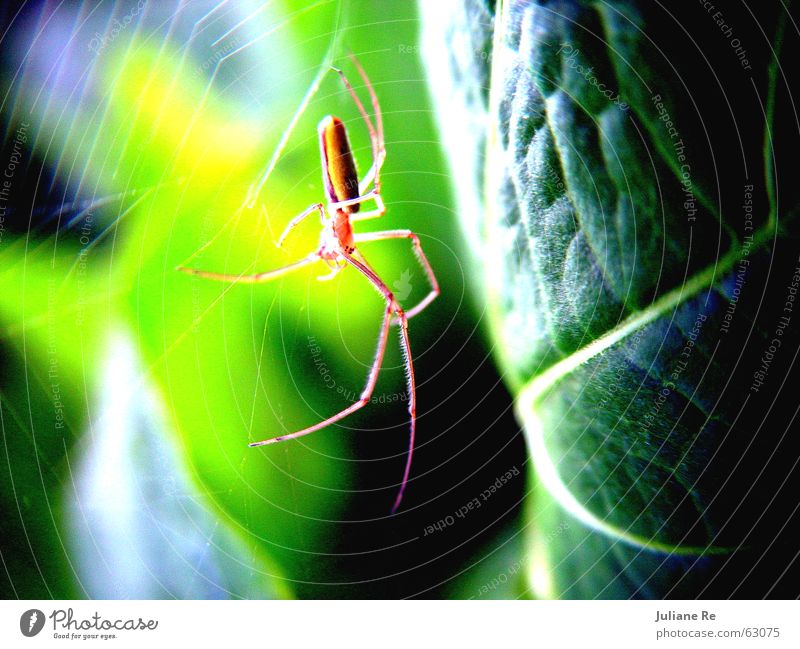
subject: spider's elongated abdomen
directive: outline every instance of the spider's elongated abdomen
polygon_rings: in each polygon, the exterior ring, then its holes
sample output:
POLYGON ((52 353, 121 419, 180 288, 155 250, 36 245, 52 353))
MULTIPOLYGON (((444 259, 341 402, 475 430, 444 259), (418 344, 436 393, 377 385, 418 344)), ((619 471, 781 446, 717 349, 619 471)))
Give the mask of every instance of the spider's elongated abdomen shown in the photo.
MULTIPOLYGON (((359 184, 357 170, 350 146, 345 126, 341 120, 333 116, 327 116, 320 123, 318 129, 319 134, 324 186, 330 202, 342 201, 359 197, 359 184)), ((341 208, 344 212, 350 214, 358 212, 360 204, 355 204, 341 208)))

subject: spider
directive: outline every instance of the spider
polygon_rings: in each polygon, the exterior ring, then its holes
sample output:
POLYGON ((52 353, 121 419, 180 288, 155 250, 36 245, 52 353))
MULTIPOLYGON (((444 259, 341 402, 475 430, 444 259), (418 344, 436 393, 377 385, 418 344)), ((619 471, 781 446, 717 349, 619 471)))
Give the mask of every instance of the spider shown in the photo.
POLYGON ((328 265, 331 273, 317 278, 321 281, 333 279, 345 266, 352 266, 366 278, 384 299, 386 304, 373 362, 359 399, 345 409, 318 423, 298 431, 249 444, 251 448, 302 437, 343 419, 363 407, 369 400, 374 389, 383 360, 390 327, 398 324, 406 368, 410 421, 409 446, 402 480, 391 511, 395 513, 401 502, 409 477, 415 441, 416 419, 416 387, 408 329, 408 320, 423 310, 439 295, 440 289, 432 268, 423 251, 418 236, 409 230, 389 230, 358 234, 353 231, 353 222, 384 216, 386 209, 381 194, 380 170, 386 155, 381 111, 376 93, 359 61, 352 54, 351 59, 368 91, 374 112, 374 123, 342 70, 332 67, 356 105, 369 133, 373 158, 371 168, 360 182, 345 126, 339 118, 328 115, 318 125, 323 181, 327 203, 315 203, 293 218, 285 228, 277 242, 280 248, 289 233, 307 217, 315 212, 319 214, 322 227, 318 249, 300 260, 276 269, 251 275, 232 275, 180 267, 181 271, 200 277, 231 282, 259 283, 270 281, 320 260, 328 265), (358 244, 391 239, 410 239, 415 253, 430 282, 431 290, 420 302, 407 311, 402 308, 389 288, 358 250, 358 244), (361 211, 362 204, 371 200, 374 204, 373 210, 361 211))

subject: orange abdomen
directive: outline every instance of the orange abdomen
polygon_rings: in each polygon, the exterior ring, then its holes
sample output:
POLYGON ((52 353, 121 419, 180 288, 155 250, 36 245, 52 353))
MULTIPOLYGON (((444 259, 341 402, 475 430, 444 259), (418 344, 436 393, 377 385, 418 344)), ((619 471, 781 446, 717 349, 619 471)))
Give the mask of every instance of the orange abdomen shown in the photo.
MULTIPOLYGON (((345 126, 341 120, 332 116, 327 116, 320 123, 318 129, 322 162, 324 185, 330 202, 337 202, 355 198, 359 196, 358 175, 353 155, 350 146, 345 126)), ((345 213, 350 214, 358 212, 359 203, 341 208, 345 213)))

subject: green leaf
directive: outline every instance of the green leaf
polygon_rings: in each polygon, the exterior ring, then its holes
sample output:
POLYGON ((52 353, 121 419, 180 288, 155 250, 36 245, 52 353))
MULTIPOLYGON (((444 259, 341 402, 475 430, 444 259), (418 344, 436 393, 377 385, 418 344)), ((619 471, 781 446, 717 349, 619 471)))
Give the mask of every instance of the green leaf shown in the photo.
MULTIPOLYGON (((544 596, 587 596, 587 590, 570 590, 567 575, 612 559, 586 551, 586 538, 595 536, 599 543, 665 558, 761 555, 783 536, 793 505, 787 491, 793 456, 784 451, 794 408, 781 394, 799 347, 793 301, 800 281, 795 215, 799 204, 796 183, 779 183, 798 131, 779 100, 796 44, 785 39, 786 8, 769 8, 755 19, 746 9, 725 8, 723 26, 700 6, 665 8, 637 2, 551 2, 511 1, 494 14, 484 2, 471 2, 448 24, 456 25, 480 10, 495 20, 491 64, 482 66, 484 35, 475 27, 448 58, 449 82, 434 85, 440 106, 448 105, 447 123, 488 123, 486 133, 467 143, 452 138, 453 126, 442 126, 454 169, 465 169, 464 157, 482 162, 483 182, 462 185, 465 228, 483 268, 483 291, 492 313, 491 327, 501 366, 517 398, 518 418, 524 423, 541 493, 529 506, 534 554, 560 517, 568 516, 573 530, 548 551, 548 579, 529 571, 534 590, 544 596), (467 101, 488 86, 488 102, 467 101), (539 515, 553 506, 562 513, 557 517, 539 515)), ((665 573, 646 592, 666 594, 677 576, 665 573)), ((724 560, 691 562, 692 570, 718 570, 724 560)), ((636 588, 610 589, 630 597, 636 588)), ((779 576, 780 557, 768 566, 779 576)))

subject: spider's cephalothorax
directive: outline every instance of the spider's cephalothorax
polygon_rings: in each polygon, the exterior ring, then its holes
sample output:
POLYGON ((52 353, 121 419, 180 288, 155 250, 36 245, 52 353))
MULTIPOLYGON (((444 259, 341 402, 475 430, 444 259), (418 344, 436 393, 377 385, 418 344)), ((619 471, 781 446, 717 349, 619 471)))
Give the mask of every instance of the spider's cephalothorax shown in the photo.
POLYGON ((289 232, 310 214, 317 212, 323 222, 319 248, 299 261, 263 273, 236 275, 184 268, 179 269, 197 276, 224 281, 254 283, 270 281, 297 269, 323 260, 333 271, 320 279, 332 279, 342 267, 349 265, 366 277, 384 298, 385 306, 376 353, 364 388, 359 399, 335 415, 304 429, 250 444, 250 446, 261 446, 304 436, 342 419, 368 403, 374 389, 383 359, 391 324, 399 325, 407 372, 410 425, 409 446, 404 472, 392 511, 398 508, 408 481, 414 447, 416 419, 416 386, 407 323, 409 319, 424 309, 439 293, 439 287, 430 265, 423 252, 417 235, 408 230, 392 230, 354 235, 352 221, 381 217, 386 212, 380 191, 380 170, 385 158, 385 149, 381 111, 374 89, 358 61, 351 57, 369 93, 374 113, 374 124, 343 72, 334 67, 356 105, 369 131, 372 150, 372 165, 360 182, 344 124, 337 117, 327 116, 320 123, 318 129, 322 162, 322 173, 327 203, 315 203, 291 220, 277 242, 279 247, 289 232), (410 239, 431 284, 431 292, 410 310, 404 310, 388 287, 357 249, 357 244, 390 239, 410 239), (361 203, 374 200, 374 209, 361 211, 361 203))
POLYGON ((320 236, 320 244, 316 254, 334 271, 330 275, 318 277, 322 280, 332 279, 336 272, 345 267, 347 262, 342 255, 342 251, 348 254, 355 253, 355 245, 352 225, 348 214, 342 210, 336 210, 332 216, 326 217, 323 221, 323 226, 320 236))
POLYGON ((341 251, 343 250, 351 255, 355 250, 355 246, 354 235, 352 225, 348 215, 341 210, 337 210, 333 216, 325 219, 320 237, 320 246, 317 253, 323 260, 337 260, 341 259, 341 251))

